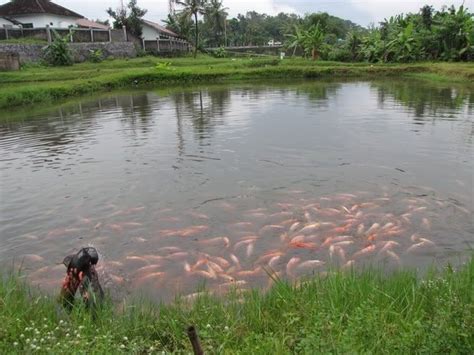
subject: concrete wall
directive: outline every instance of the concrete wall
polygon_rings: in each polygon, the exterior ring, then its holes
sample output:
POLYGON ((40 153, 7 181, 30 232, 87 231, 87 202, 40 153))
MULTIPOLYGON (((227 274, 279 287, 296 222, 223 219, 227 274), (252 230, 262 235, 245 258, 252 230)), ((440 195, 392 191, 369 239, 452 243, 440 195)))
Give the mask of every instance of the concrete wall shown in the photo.
POLYGON ((14 19, 26 24, 27 23, 32 23, 34 28, 41 27, 46 27, 46 25, 57 28, 67 28, 71 25, 76 27, 75 21, 79 18, 72 17, 49 14, 33 14, 31 15, 23 15, 13 16, 14 19))
POLYGON ((20 64, 19 57, 17 53, 0 53, 0 71, 8 71, 19 70, 20 68, 20 64))
MULTIPOLYGON (((137 53, 134 44, 131 42, 103 42, 101 43, 71 43, 69 46, 72 52, 73 56, 75 62, 79 62, 88 61, 90 54, 90 50, 94 50, 101 49, 105 58, 131 58, 136 57, 137 53)), ((43 53, 45 46, 41 45, 27 44, 0 44, 0 53, 19 53, 21 63, 34 62, 40 62, 43 58, 43 53)))

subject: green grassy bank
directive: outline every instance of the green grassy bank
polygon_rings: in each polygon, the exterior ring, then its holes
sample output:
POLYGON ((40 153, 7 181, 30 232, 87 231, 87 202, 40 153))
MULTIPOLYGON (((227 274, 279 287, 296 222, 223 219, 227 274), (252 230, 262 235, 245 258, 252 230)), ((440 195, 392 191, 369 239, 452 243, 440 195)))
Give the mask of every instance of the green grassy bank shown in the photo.
POLYGON ((234 59, 219 59, 203 56, 195 60, 191 58, 180 58, 165 60, 152 57, 147 57, 128 60, 116 60, 106 61, 98 64, 90 63, 77 64, 71 67, 63 67, 59 68, 35 66, 26 67, 18 72, 0 72, 0 108, 12 108, 40 102, 45 103, 91 93, 131 87, 162 87, 174 84, 187 84, 195 82, 223 82, 237 80, 323 78, 370 78, 411 76, 421 79, 451 82, 470 83, 474 82, 474 63, 428 63, 406 64, 384 64, 317 62, 301 59, 286 59, 282 61, 270 58, 234 59))
POLYGON ((197 326, 205 351, 209 353, 275 354, 292 353, 428 353, 456 353, 473 354, 474 347, 474 258, 456 271, 450 268, 424 276, 421 280, 412 272, 399 272, 386 277, 375 271, 336 273, 303 283, 297 287, 279 281, 268 293, 251 292, 220 298, 204 295, 191 304, 178 300, 172 305, 154 306, 139 302, 125 305, 121 313, 106 306, 95 323, 82 309, 76 309, 71 316, 64 314, 53 298, 46 297, 22 284, 18 278, 12 278, 0 283, 0 353, 114 353, 121 352, 134 353, 167 352, 190 353, 191 348, 184 329, 192 323, 197 326))

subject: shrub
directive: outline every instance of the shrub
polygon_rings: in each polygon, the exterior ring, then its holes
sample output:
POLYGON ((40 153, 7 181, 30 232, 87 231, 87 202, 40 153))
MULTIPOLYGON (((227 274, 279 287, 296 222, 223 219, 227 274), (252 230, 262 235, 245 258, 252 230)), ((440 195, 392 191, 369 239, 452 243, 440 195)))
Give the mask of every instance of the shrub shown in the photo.
POLYGON ((73 64, 73 60, 68 44, 69 39, 69 35, 62 37, 57 32, 53 30, 54 35, 54 39, 52 43, 48 45, 45 49, 44 56, 45 61, 49 64, 55 66, 68 66, 73 64))
POLYGON ((100 49, 93 49, 89 50, 89 60, 94 63, 99 63, 103 61, 104 59, 104 55, 102 50, 100 49))
POLYGON ((219 58, 224 58, 228 57, 228 53, 224 47, 219 47, 218 49, 213 52, 214 57, 219 58))

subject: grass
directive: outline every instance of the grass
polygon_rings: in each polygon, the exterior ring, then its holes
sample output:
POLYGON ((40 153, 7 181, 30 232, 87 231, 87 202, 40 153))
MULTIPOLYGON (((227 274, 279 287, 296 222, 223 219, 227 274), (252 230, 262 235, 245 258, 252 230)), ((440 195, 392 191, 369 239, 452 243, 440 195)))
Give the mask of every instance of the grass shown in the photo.
POLYGON ((275 58, 219 59, 201 55, 197 60, 190 58, 159 59, 154 57, 146 57, 127 60, 108 60, 98 64, 94 63, 77 64, 71 67, 48 67, 28 66, 18 72, 0 72, 0 108, 11 108, 40 102, 47 103, 71 97, 123 88, 138 87, 144 88, 169 86, 175 84, 185 84, 200 82, 226 82, 239 80, 341 78, 378 78, 412 76, 424 79, 441 81, 474 82, 474 63, 427 63, 405 64, 380 64, 374 65, 366 63, 315 62, 302 59, 286 59, 282 61, 275 58), (156 64, 170 62, 170 66, 156 64))
POLYGON ((105 307, 94 322, 85 310, 77 307, 71 315, 66 315, 52 298, 48 298, 29 288, 17 276, 6 279, 0 285, 0 353, 117 353, 121 352, 134 353, 166 352, 191 353, 191 348, 184 329, 189 325, 196 325, 206 353, 271 354, 302 353, 449 353, 470 354, 474 352, 474 257, 469 262, 456 271, 449 267, 440 272, 431 272, 420 280, 414 272, 404 271, 387 276, 377 271, 335 273, 315 278, 296 286, 278 281, 272 289, 264 294, 254 290, 241 294, 235 292, 224 298, 218 298, 205 294, 191 304, 179 299, 171 305, 155 305, 138 301, 124 305, 119 312, 111 305, 105 307))
POLYGON ((35 44, 46 45, 48 44, 47 40, 45 40, 34 38, 18 38, 20 39, 10 38, 12 39, 4 40, 0 40, 0 44, 35 44))

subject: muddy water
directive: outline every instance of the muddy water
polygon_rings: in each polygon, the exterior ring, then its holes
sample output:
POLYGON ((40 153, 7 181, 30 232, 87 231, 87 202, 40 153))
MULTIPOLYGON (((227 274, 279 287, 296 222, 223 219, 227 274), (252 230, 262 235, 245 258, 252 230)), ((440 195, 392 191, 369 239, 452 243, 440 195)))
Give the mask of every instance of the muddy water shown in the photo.
POLYGON ((128 92, 32 111, 1 113, 0 131, 1 190, 0 231, 0 265, 21 264, 30 281, 47 290, 57 290, 64 275, 63 256, 91 244, 101 251, 100 273, 106 286, 116 294, 141 293, 167 302, 177 294, 192 295, 201 284, 217 292, 225 292, 231 287, 266 287, 272 284, 269 276, 295 279, 334 267, 360 267, 369 263, 389 270, 403 266, 424 269, 432 264, 459 263, 469 257, 474 243, 473 209, 474 93, 465 88, 406 82, 315 82, 207 87, 172 91, 128 92))

